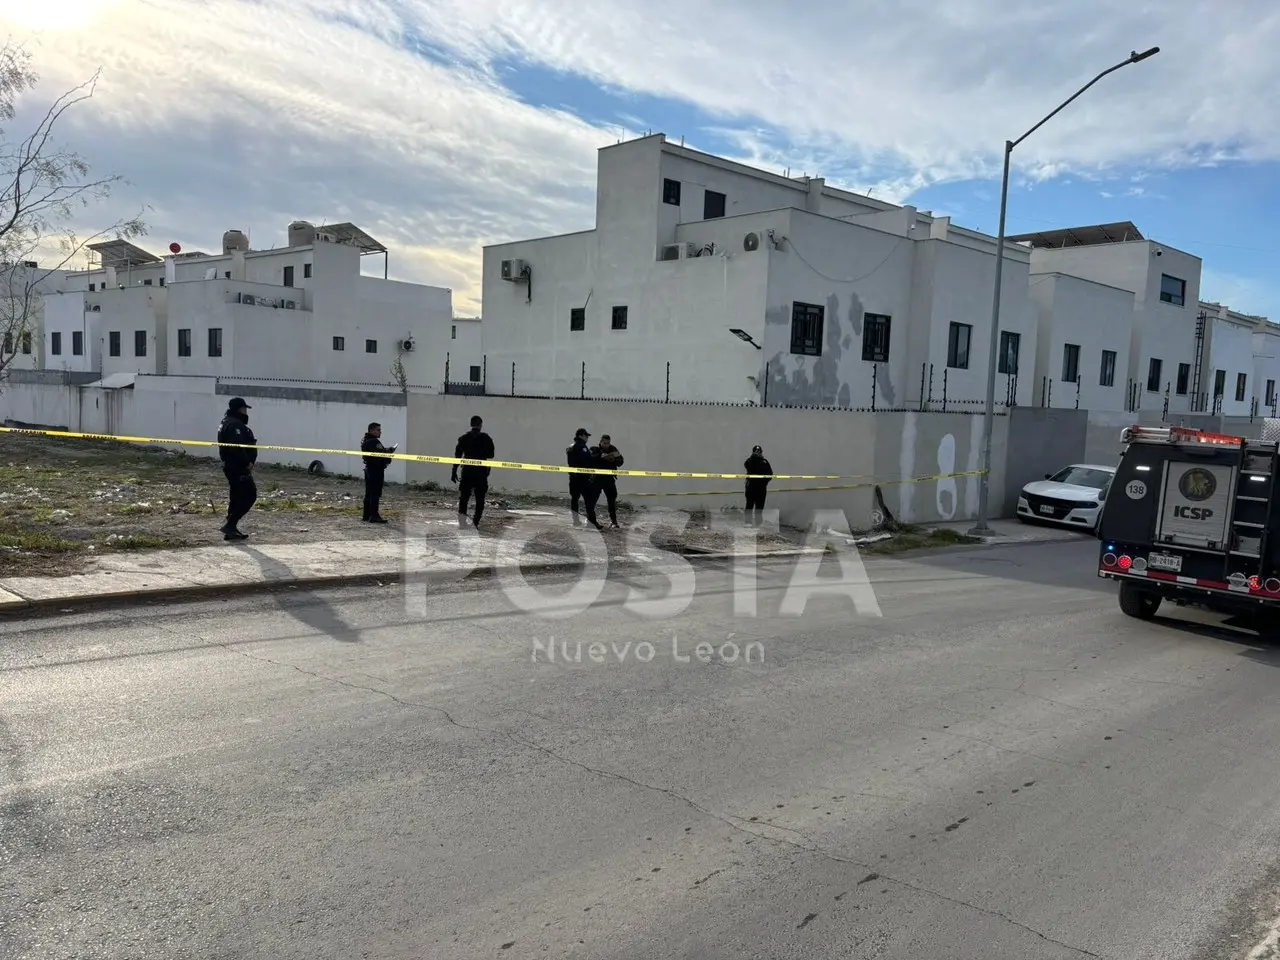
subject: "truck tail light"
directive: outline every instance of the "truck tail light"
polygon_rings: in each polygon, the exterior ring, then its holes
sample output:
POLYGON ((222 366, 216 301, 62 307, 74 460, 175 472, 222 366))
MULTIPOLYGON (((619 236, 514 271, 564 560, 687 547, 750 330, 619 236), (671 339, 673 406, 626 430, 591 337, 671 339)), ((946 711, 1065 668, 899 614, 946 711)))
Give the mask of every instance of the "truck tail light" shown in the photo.
POLYGON ((1118 565, 1121 570, 1128 570, 1132 565, 1132 559, 1127 555, 1122 555, 1118 560, 1118 565))

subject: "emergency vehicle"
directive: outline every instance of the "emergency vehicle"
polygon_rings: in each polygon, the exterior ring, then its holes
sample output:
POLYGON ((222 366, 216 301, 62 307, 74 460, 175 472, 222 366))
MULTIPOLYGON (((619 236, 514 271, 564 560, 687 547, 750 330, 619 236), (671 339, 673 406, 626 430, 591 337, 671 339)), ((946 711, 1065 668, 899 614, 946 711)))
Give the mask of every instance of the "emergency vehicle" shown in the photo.
POLYGON ((1098 577, 1119 581, 1119 606, 1126 615, 1147 620, 1154 616, 1163 599, 1216 611, 1271 619, 1280 612, 1280 517, 1274 506, 1276 491, 1277 443, 1181 427, 1132 426, 1121 432, 1125 448, 1096 529, 1100 545, 1098 577))

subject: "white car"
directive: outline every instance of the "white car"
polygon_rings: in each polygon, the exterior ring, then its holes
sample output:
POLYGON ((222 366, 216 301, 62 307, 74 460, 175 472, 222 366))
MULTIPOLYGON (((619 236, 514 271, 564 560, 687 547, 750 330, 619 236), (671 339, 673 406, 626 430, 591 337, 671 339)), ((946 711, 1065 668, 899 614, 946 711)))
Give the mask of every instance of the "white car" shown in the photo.
POLYGON ((1044 521, 1091 530, 1095 528, 1108 489, 1116 471, 1116 467, 1088 464, 1074 464, 1056 473, 1046 475, 1046 480, 1033 482, 1023 486, 1017 505, 1017 518, 1023 522, 1044 521))

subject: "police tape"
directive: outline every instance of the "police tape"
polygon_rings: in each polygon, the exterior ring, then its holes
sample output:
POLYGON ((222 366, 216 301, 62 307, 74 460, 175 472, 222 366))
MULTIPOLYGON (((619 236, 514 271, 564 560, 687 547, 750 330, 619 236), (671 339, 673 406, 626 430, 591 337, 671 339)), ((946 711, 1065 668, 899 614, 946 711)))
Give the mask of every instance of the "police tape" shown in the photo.
MULTIPOLYGON (((31 428, 0 427, 2 433, 72 439, 100 440, 126 443, 188 446, 212 448, 226 447, 270 451, 362 457, 369 456, 413 462, 461 466, 476 466, 522 471, 638 477, 642 478, 812 480, 871 480, 858 486, 870 486, 888 481, 877 481, 868 475, 812 475, 790 474, 759 475, 736 473, 670 471, 614 470, 552 465, 499 460, 486 460, 403 453, 367 453, 363 451, 334 448, 317 448, 260 444, 227 444, 214 441, 144 437, 31 428)), ((950 474, 895 482, 921 482, 971 474, 950 474)))

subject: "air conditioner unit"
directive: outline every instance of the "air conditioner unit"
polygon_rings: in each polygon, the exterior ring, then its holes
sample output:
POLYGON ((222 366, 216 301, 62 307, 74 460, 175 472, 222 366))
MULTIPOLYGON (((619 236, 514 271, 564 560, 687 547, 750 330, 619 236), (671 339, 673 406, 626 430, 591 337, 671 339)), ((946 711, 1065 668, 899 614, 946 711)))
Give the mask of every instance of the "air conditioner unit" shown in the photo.
POLYGON ((400 341, 398 345, 400 349, 406 352, 411 352, 414 348, 414 342, 412 338, 407 338, 401 341, 400 341))
POLYGON ((501 278, 505 281, 518 282, 522 279, 526 266, 525 260, 520 259, 510 259, 501 261, 501 278))
POLYGON ((680 260, 697 256, 697 252, 698 248, 696 244, 689 242, 680 242, 678 243, 665 245, 662 249, 661 258, 662 261, 680 260))
POLYGON ((296 301, 292 300, 286 300, 282 302, 285 309, 296 309, 296 301))

